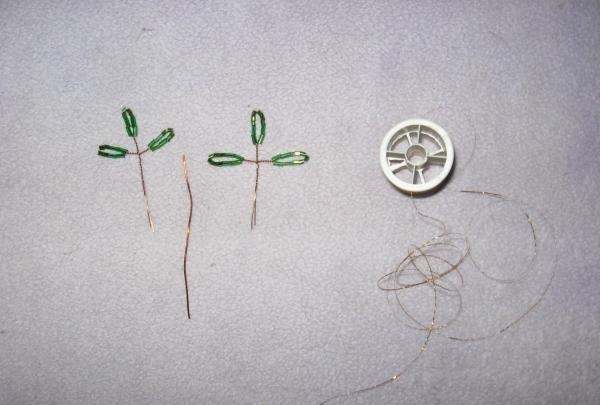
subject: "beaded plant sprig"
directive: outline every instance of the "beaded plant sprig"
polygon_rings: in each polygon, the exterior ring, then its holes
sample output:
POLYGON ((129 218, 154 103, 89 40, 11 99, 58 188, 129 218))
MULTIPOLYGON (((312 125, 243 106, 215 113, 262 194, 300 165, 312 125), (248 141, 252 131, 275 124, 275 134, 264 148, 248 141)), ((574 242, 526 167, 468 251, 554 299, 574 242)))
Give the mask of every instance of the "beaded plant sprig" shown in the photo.
POLYGON ((254 192, 251 219, 251 230, 257 223, 257 198, 260 164, 269 163, 275 166, 285 166, 300 165, 308 161, 309 157, 305 152, 301 151, 286 152, 275 155, 269 160, 261 160, 259 157, 259 146, 263 143, 266 133, 266 123, 264 113, 259 110, 254 110, 251 115, 251 138, 256 150, 255 160, 247 159, 238 154, 226 152, 219 152, 213 153, 208 156, 208 162, 214 166, 236 166, 246 162, 252 163, 256 164, 256 171, 254 192), (257 115, 260 120, 260 135, 257 136, 256 121, 257 115))
POLYGON ((154 226, 149 205, 144 176, 142 159, 142 155, 148 151, 155 152, 174 138, 174 132, 172 128, 168 128, 164 130, 148 144, 146 149, 140 151, 137 139, 138 131, 136 119, 132 111, 128 108, 122 109, 122 116, 127 134, 133 141, 135 145, 135 152, 130 152, 125 148, 104 144, 99 146, 97 155, 108 158, 125 158, 126 155, 136 155, 138 159, 142 189, 145 201, 148 222, 151 229, 154 233, 154 226))

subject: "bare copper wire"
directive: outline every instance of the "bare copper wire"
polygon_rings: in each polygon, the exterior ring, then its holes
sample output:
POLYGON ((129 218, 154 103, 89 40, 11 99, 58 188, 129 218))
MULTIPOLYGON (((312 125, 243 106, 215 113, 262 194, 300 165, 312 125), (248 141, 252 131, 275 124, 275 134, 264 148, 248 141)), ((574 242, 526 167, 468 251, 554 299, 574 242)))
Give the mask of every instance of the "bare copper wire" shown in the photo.
POLYGON ((530 226, 532 233, 534 244, 535 253, 533 254, 537 255, 537 237, 534 225, 533 224, 533 220, 531 216, 527 213, 525 213, 525 215, 530 226))
MULTIPOLYGON (((465 337, 453 336, 446 336, 448 339, 456 341, 470 342, 486 340, 497 336, 505 332, 520 322, 536 308, 543 300, 553 283, 556 273, 553 267, 547 282, 546 282, 542 291, 534 302, 529 306, 519 315, 512 320, 508 322, 502 327, 491 333, 479 336, 469 336, 465 337)), ((532 235, 534 247, 534 252, 533 256, 535 260, 538 255, 538 240, 536 230, 532 216, 528 212, 524 212, 524 214, 530 227, 532 235)), ((506 197, 500 194, 474 190, 461 190, 461 192, 474 193, 478 193, 485 196, 499 197, 503 199, 508 200, 506 197)), ((551 231, 551 239, 555 245, 556 240, 555 236, 551 231)), ((556 265, 556 256, 553 261, 554 265, 556 265)), ((556 254, 556 249, 554 248, 554 254, 556 254)), ((544 216, 540 214, 543 218, 547 221, 544 216)))
MULTIPOLYGON (((507 284, 516 283, 523 280, 526 276, 524 272, 521 277, 513 278, 502 278, 492 275, 481 267, 479 263, 472 254, 469 258, 472 263, 481 275, 497 283, 507 284)), ((494 197, 492 203, 496 204, 500 201, 507 203, 516 203, 510 200, 502 194, 473 190, 460 190, 460 193, 467 193, 479 195, 484 198, 489 197, 494 197)), ((533 244, 533 250, 531 258, 531 265, 533 265, 538 253, 537 238, 535 229, 533 225, 533 220, 528 212, 523 211, 523 214, 526 218, 531 231, 531 235, 533 244)), ((469 231, 475 219, 479 217, 479 213, 476 213, 472 218, 469 225, 469 231)), ((480 210, 484 211, 485 209, 480 210)))
POLYGON ((136 153, 127 153, 137 155, 139 165, 141 182, 145 203, 147 213, 147 217, 149 225, 153 233, 155 229, 152 219, 146 187, 145 182, 141 155, 149 150, 147 149, 140 151, 138 143, 136 137, 132 137, 135 144, 136 149, 136 153))
POLYGON ((188 165, 187 160, 185 154, 181 156, 182 158, 184 177, 189 197, 189 211, 188 220, 186 226, 186 234, 184 251, 183 268, 184 281, 185 285, 186 303, 187 315, 188 319, 191 319, 190 311, 189 290, 188 286, 187 267, 187 262, 189 243, 193 210, 193 200, 191 188, 189 180, 189 176, 188 165))
MULTIPOLYGON (((391 377, 370 386, 360 389, 351 391, 333 396, 320 403, 319 405, 323 405, 333 400, 361 394, 370 391, 374 390, 395 381, 408 371, 419 359, 425 352, 431 340, 433 331, 436 327, 436 321, 438 309, 438 287, 435 281, 426 283, 433 289, 433 306, 431 320, 429 327, 426 328, 427 332, 418 352, 402 369, 392 375, 391 377)), ((415 252, 419 252, 425 259, 430 276, 429 276, 428 280, 436 280, 431 264, 426 255, 423 254, 420 247, 415 247, 409 251, 407 257, 411 257, 415 252)))
POLYGON ((255 160, 248 159, 244 159, 244 162, 247 162, 256 164, 255 186, 254 189, 252 209, 251 216, 251 231, 257 224, 257 196, 259 184, 259 180, 260 166, 261 163, 272 163, 272 160, 268 160, 264 159, 263 160, 259 159, 259 144, 255 144, 255 160))
MULTIPOLYGON (((394 374, 389 378, 367 387, 342 393, 331 397, 319 404, 323 405, 333 400, 360 394, 379 388, 396 380, 415 364, 426 350, 432 338, 434 330, 439 330, 448 326, 454 319, 443 325, 437 325, 438 299, 438 288, 445 290, 451 290, 440 283, 451 274, 457 274, 462 284, 463 280, 459 268, 470 255, 470 245, 466 236, 458 233, 448 233, 446 223, 436 218, 425 214, 420 211, 411 195, 411 199, 416 214, 425 222, 432 223, 442 231, 442 232, 420 246, 412 246, 395 270, 381 277, 377 283, 381 290, 394 293, 396 301, 404 314, 417 325, 417 329, 427 332, 418 353, 398 372, 394 374), (430 324, 426 325, 417 320, 415 316, 409 313, 400 300, 398 294, 404 290, 421 286, 429 286, 433 291, 433 306, 430 324), (399 278, 409 265, 421 275, 422 281, 410 283, 399 283, 399 278), (453 261, 449 260, 430 252, 438 247, 452 248, 461 254, 453 261), (435 271, 429 259, 435 259, 448 266, 444 271, 435 271), (426 264, 426 270, 421 269, 417 264, 418 258, 423 258, 426 264), (390 280, 394 283, 392 287, 383 286, 386 280, 390 280), (465 243, 463 247, 456 244, 459 240, 465 243)), ((521 321, 539 305, 547 293, 555 277, 555 272, 553 271, 542 292, 535 301, 525 311, 492 334, 476 337, 461 337, 444 335, 448 339, 458 341, 475 341, 488 339, 503 333, 521 321)), ((524 212, 533 236, 535 255, 537 257, 537 235, 531 214, 524 212)), ((484 191, 470 190, 460 190, 464 193, 480 194, 480 196, 507 199, 503 195, 484 191)), ((462 309, 462 298, 458 289, 453 288, 460 300, 460 305, 456 318, 462 309)))
POLYGON ((498 193, 489 192, 485 191, 473 190, 460 190, 461 193, 482 194, 480 195, 484 196, 488 196, 500 198, 507 198, 503 195, 498 193))

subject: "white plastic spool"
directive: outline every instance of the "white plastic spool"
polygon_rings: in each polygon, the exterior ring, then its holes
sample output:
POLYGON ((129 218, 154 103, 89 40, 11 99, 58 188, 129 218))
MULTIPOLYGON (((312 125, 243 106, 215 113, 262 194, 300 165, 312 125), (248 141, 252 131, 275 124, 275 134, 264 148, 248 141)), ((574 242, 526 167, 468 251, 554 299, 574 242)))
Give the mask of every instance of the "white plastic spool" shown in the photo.
POLYGON ((381 167, 387 179, 396 187, 407 193, 423 193, 437 188, 447 177, 451 171, 454 161, 454 151, 452 143, 446 132, 438 125, 428 120, 416 118, 403 121, 392 128, 383 139, 380 150, 380 161, 381 167))

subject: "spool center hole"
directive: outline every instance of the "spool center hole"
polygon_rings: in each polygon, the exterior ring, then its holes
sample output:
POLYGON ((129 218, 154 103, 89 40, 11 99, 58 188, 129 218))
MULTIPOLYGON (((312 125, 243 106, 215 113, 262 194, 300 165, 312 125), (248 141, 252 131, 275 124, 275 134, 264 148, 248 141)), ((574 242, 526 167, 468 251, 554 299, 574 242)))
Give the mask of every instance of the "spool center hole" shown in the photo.
POLYGON ((406 155, 406 159, 409 164, 415 166, 420 166, 424 164, 427 160, 427 153, 424 147, 418 144, 410 146, 407 150, 406 155))

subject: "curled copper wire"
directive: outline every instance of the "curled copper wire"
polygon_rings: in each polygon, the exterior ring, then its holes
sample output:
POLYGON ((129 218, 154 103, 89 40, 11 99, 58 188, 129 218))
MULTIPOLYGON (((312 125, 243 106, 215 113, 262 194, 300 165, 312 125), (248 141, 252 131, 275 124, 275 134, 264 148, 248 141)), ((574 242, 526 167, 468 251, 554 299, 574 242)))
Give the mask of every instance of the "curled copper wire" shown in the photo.
MULTIPOLYGON (((412 323, 409 327, 425 332, 424 340, 415 356, 389 378, 364 388, 349 391, 330 397, 319 404, 323 405, 334 400, 361 394, 381 387, 397 380, 411 368, 425 352, 435 332, 450 340, 468 342, 479 341, 492 338, 505 332, 525 318, 541 303, 551 286, 556 272, 552 269, 542 291, 532 304, 511 320, 498 328, 494 332, 477 336, 458 336, 446 334, 442 330, 447 328, 458 318, 463 306, 462 297, 458 288, 449 278, 455 274, 461 286, 464 281, 460 268, 469 259, 481 273, 485 274, 476 262, 472 260, 470 242, 465 234, 447 232, 447 225, 437 218, 422 213, 418 208, 414 198, 411 198, 415 214, 424 222, 434 226, 441 232, 423 244, 411 246, 396 268, 378 279, 377 284, 379 289, 387 293, 392 293, 401 311, 412 323), (415 288, 430 288, 433 293, 431 314, 428 322, 424 323, 408 310, 401 300, 400 295, 407 290, 415 288), (442 291, 454 294, 460 302, 455 317, 443 324, 438 321, 439 303, 439 295, 442 291), (417 281, 406 282, 402 281, 410 273, 417 277, 417 281), (449 251, 451 257, 447 258, 449 251)), ((526 211, 522 211, 530 227, 533 243, 533 255, 534 261, 538 256, 538 238, 532 215, 526 211)), ((461 190, 462 193, 477 194, 485 198, 491 198, 509 201, 505 196, 492 192, 472 190, 461 190)), ((556 265, 556 259, 552 262, 556 265)))

